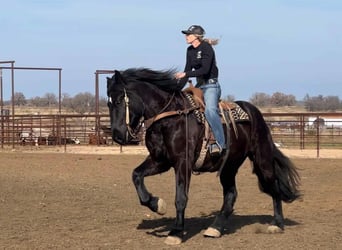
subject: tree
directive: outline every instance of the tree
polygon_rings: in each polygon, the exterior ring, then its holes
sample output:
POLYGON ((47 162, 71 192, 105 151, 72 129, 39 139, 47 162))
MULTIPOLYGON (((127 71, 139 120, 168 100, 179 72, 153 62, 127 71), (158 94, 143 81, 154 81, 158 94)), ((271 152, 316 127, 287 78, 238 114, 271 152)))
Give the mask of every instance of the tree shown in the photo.
POLYGON ((291 94, 290 95, 286 95, 286 102, 287 104, 285 105, 289 106, 292 106, 297 104, 297 101, 295 96, 291 94))
POLYGON ((271 103, 271 99, 269 95, 265 93, 254 93, 250 99, 250 102, 255 105, 261 107, 263 107, 269 105, 271 103))
POLYGON ((94 112, 95 108, 95 96, 88 92, 84 92, 86 93, 80 93, 73 97, 71 104, 71 108, 75 111, 81 114, 83 114, 87 112, 90 113, 90 112, 94 112))
POLYGON ((66 108, 71 108, 72 106, 72 99, 68 93, 63 93, 62 96, 61 101, 61 105, 66 108))
POLYGON ((341 108, 341 104, 340 100, 338 96, 329 96, 325 97, 321 95, 315 96, 316 97, 311 97, 308 95, 306 95, 304 99, 304 103, 307 110, 310 111, 335 111, 340 108, 341 108))
POLYGON ((35 97, 30 99, 31 106, 32 105, 38 107, 48 107, 55 106, 59 103, 58 102, 56 95, 52 93, 47 93, 42 97, 37 96, 35 97))
POLYGON ((21 92, 15 92, 13 97, 14 105, 21 106, 26 105, 27 101, 23 93, 21 92))
POLYGON ((323 110, 324 102, 323 96, 321 95, 314 97, 309 97, 305 99, 305 106, 308 111, 318 111, 323 110))
POLYGON ((58 104, 57 98, 55 94, 53 93, 46 93, 43 97, 44 100, 46 104, 46 106, 50 107, 58 104))
POLYGON ((296 99, 294 95, 287 95, 283 93, 279 92, 274 92, 271 98, 271 105, 279 107, 284 106, 291 106, 295 104, 296 104, 296 99))
POLYGON ((223 99, 224 101, 233 102, 234 102, 235 98, 234 95, 228 95, 224 98, 223 99))
POLYGON ((34 97, 30 99, 30 104, 31 102, 32 106, 41 107, 43 106, 43 103, 41 99, 43 98, 37 96, 35 97, 34 97))
POLYGON ((100 96, 99 99, 99 107, 107 107, 107 98, 103 97, 104 96, 100 96))
POLYGON ((325 106, 325 110, 331 111, 335 111, 340 108, 340 101, 338 96, 328 96, 324 98, 325 106))

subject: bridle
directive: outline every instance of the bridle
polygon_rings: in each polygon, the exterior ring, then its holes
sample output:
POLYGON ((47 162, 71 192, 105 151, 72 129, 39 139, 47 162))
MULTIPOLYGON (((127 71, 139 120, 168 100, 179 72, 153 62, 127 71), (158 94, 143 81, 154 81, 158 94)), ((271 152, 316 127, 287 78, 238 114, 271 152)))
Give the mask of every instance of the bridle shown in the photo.
MULTIPOLYGON (((124 95, 125 113, 125 124, 127 128, 126 138, 128 141, 128 137, 129 135, 134 139, 138 138, 138 135, 137 135, 141 127, 144 120, 143 114, 139 120, 139 122, 138 126, 134 129, 131 127, 130 122, 130 113, 129 102, 130 102, 129 98, 127 94, 126 88, 124 88, 124 95)), ((111 96, 108 97, 108 102, 111 103, 113 102, 111 96)), ((142 113, 144 113, 143 111, 142 113)))
MULTIPOLYGON (((145 121, 145 117, 143 116, 144 112, 142 112, 142 114, 139 120, 139 122, 138 126, 134 129, 130 126, 130 115, 129 102, 129 98, 127 94, 126 88, 123 88, 124 92, 125 112, 125 122, 127 129, 128 133, 126 135, 126 139, 128 139, 128 134, 132 136, 130 137, 137 138, 137 134, 139 131, 141 127, 143 122, 145 123, 145 128, 147 129, 155 121, 165 117, 168 116, 176 114, 181 114, 181 112, 179 111, 173 111, 165 112, 166 108, 170 105, 173 99, 174 99, 175 94, 174 92, 170 99, 157 115, 145 121)), ((144 105, 144 101, 143 103, 142 101, 143 105, 144 105)), ((144 106, 144 110, 145 110, 145 106, 144 106)))
MULTIPOLYGON (((139 120, 139 122, 138 126, 134 129, 131 127, 130 122, 130 101, 126 88, 123 88, 124 93, 125 113, 125 123, 127 130, 126 137, 127 141, 128 139, 129 134, 134 139, 138 138, 138 133, 143 123, 144 123, 145 128, 146 130, 155 122, 166 117, 177 115, 186 115, 195 110, 199 108, 196 106, 194 106, 180 110, 165 111, 169 105, 170 105, 174 98, 175 97, 175 93, 173 93, 173 94, 166 104, 158 113, 158 114, 146 120, 145 121, 144 112, 142 112, 142 114, 139 120)), ((112 99, 110 96, 108 100, 111 104, 112 103, 112 99)), ((145 110, 145 105, 142 109, 145 110)), ((142 102, 143 104, 144 105, 144 102, 142 102)))
MULTIPOLYGON (((129 102, 129 98, 127 94, 126 88, 124 88, 124 94, 125 112, 125 122, 127 129, 126 138, 128 141, 128 135, 135 139, 138 137, 137 133, 138 133, 141 127, 144 120, 144 116, 143 115, 140 117, 138 126, 134 129, 130 126, 130 115, 129 102)), ((142 113, 144 113, 143 111, 142 113)))

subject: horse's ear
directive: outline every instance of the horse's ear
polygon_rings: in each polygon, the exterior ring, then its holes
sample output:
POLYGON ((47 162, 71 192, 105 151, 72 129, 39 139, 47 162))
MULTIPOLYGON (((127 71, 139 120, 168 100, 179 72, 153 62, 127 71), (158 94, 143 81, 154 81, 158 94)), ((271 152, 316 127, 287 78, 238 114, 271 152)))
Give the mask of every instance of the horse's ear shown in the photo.
POLYGON ((110 89, 112 88, 114 83, 115 83, 114 78, 114 76, 110 77, 106 77, 107 81, 107 96, 109 96, 110 89))
POLYGON ((114 78, 116 83, 122 82, 121 81, 122 78, 120 72, 117 70, 115 70, 114 73, 114 78))
POLYGON ((119 83, 123 84, 127 84, 126 83, 121 74, 120 71, 116 70, 115 69, 114 74, 115 81, 118 85, 119 83))

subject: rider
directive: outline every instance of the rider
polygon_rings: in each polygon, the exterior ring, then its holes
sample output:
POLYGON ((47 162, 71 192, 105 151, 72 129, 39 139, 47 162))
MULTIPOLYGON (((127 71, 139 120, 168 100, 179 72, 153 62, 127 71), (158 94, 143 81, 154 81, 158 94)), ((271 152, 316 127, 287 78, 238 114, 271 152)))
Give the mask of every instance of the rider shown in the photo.
POLYGON ((206 104, 205 113, 206 118, 212 130, 216 140, 216 143, 210 145, 209 151, 213 154, 221 154, 226 147, 225 138, 220 116, 219 115, 218 104, 221 94, 221 88, 218 79, 218 70, 215 57, 215 52, 212 46, 218 43, 218 39, 204 39, 205 31, 200 25, 192 25, 187 30, 183 30, 182 33, 185 34, 186 42, 191 45, 187 48, 186 63, 184 72, 179 72, 174 75, 177 79, 193 77, 196 77, 197 82, 196 87, 200 88, 203 92, 205 104, 206 104))

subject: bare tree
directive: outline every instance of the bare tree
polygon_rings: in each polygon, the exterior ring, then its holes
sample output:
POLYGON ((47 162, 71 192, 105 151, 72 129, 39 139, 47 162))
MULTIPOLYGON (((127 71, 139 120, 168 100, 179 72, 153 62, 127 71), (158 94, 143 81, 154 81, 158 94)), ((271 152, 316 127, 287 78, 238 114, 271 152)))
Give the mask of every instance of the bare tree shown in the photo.
POLYGON ((107 107, 107 99, 108 98, 101 96, 99 98, 99 107, 103 107, 101 108, 106 107, 107 107))
POLYGON ((233 102, 235 101, 235 99, 234 95, 228 95, 224 98, 223 99, 224 101, 233 102))
POLYGON ((286 102, 287 104, 285 105, 289 106, 292 106, 297 104, 297 101, 295 96, 291 94, 290 95, 286 95, 286 102))
POLYGON ((30 99, 30 103, 34 106, 41 107, 47 107, 56 106, 58 103, 56 95, 52 93, 46 93, 43 97, 39 97, 37 96, 33 98, 30 99))
POLYGON ((46 93, 43 97, 44 101, 45 99, 46 105, 46 106, 50 107, 58 104, 57 98, 55 94, 53 93, 46 93))
POLYGON ((274 92, 271 98, 271 105, 279 107, 284 106, 291 106, 296 104, 296 99, 294 95, 287 95, 283 93, 279 92, 274 92))
POLYGON ((27 101, 23 93, 21 92, 15 92, 13 97, 14 105, 21 106, 26 105, 27 101))
POLYGON ((304 99, 304 103, 307 110, 310 111, 317 111, 322 110, 322 105, 323 107, 324 101, 323 96, 321 95, 315 97, 311 97, 308 95, 306 95, 304 99))
POLYGON ((271 98, 268 94, 264 93, 254 93, 250 99, 250 102, 255 105, 261 107, 263 107, 269 105, 271 102, 271 98))
POLYGON ((37 96, 32 98, 28 101, 30 102, 32 106, 39 107, 43 106, 42 104, 41 97, 40 97, 37 96))
POLYGON ((67 93, 63 93, 62 96, 61 105, 65 108, 71 108, 72 106, 72 100, 73 98, 67 93))
POLYGON ((338 96, 328 96, 324 98, 325 100, 325 110, 331 111, 335 111, 340 108, 340 101, 338 96))
POLYGON ((83 114, 88 112, 89 113, 94 112, 95 108, 95 96, 92 94, 88 92, 84 92, 86 93, 80 93, 75 96, 72 100, 71 107, 73 110, 79 113, 83 114))

